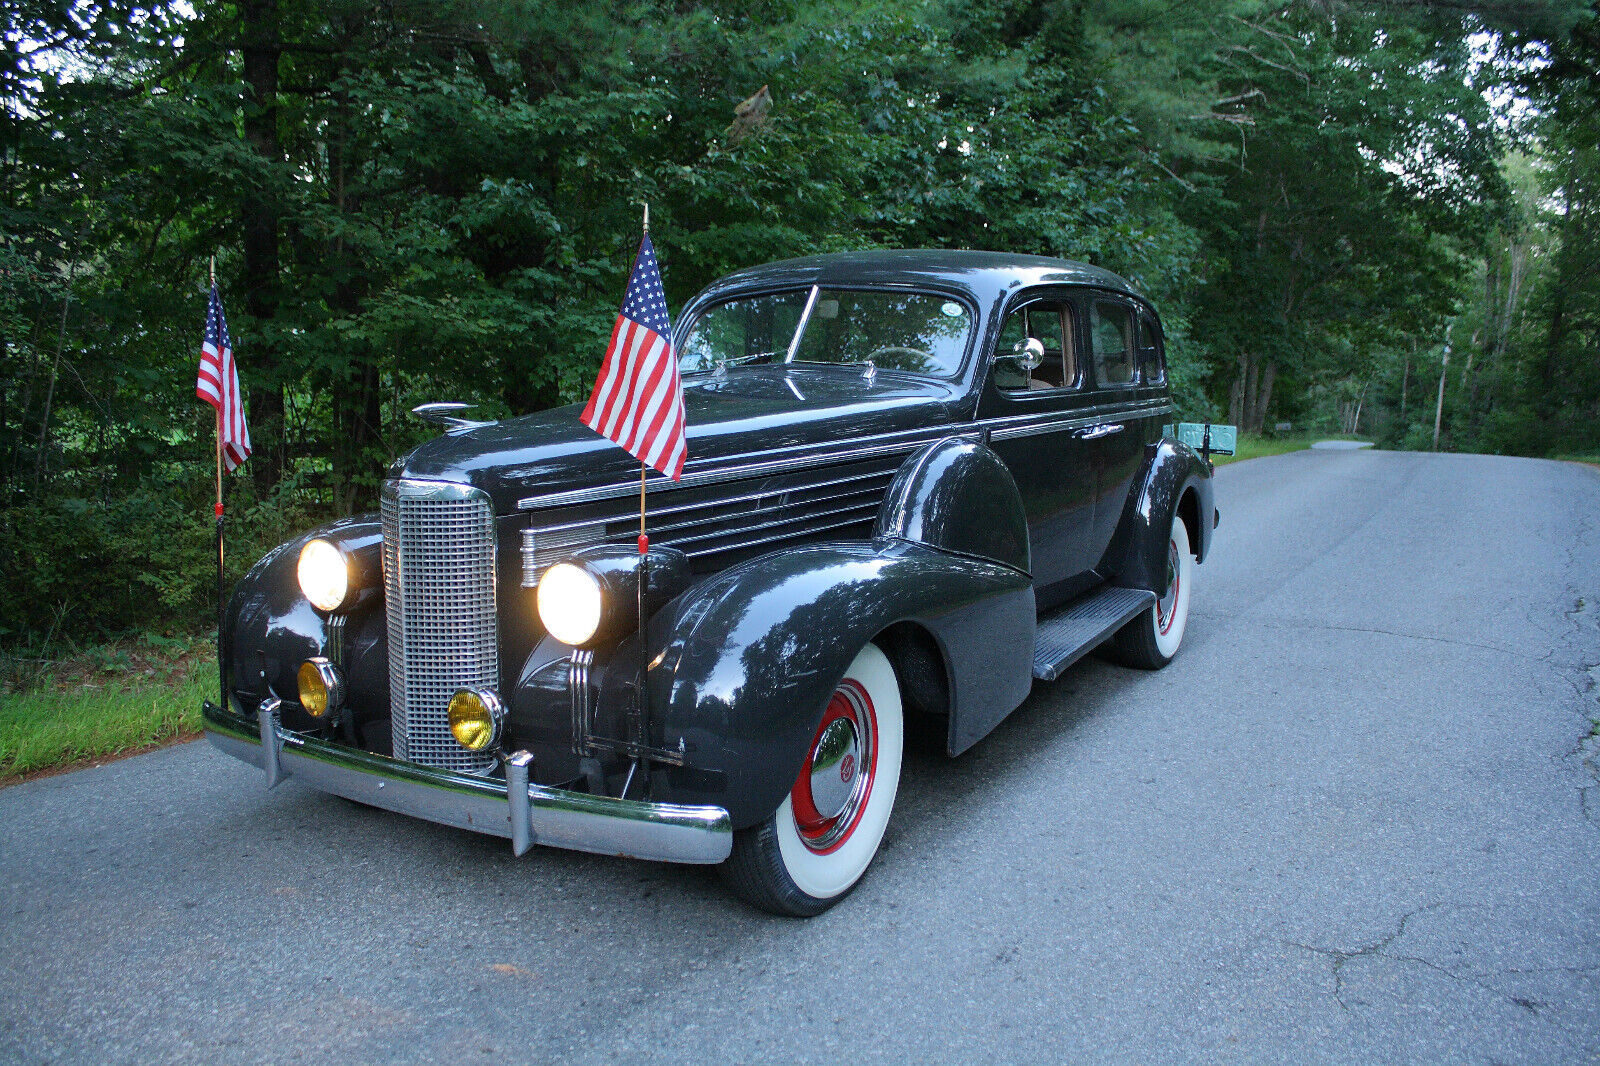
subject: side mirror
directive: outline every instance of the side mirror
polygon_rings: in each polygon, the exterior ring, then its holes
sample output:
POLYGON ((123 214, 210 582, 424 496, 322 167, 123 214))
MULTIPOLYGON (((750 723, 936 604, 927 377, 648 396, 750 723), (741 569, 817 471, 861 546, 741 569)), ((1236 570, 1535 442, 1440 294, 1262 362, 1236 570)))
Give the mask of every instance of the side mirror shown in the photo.
POLYGON ((996 360, 1015 361, 1026 372, 1030 373, 1042 364, 1044 355, 1044 345, 1038 338, 1028 337, 1015 345, 1011 353, 997 355, 996 360))

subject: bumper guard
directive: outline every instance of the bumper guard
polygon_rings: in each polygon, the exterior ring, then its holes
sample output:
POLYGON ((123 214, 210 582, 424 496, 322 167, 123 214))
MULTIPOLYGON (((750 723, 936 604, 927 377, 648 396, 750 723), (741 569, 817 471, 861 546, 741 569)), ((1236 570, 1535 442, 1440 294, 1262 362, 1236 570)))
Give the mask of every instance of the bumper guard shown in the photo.
POLYGON ((421 766, 282 729, 276 699, 263 702, 255 722, 206 700, 202 709, 207 739, 218 749, 264 770, 268 789, 292 775, 313 788, 376 807, 472 831, 509 838, 518 857, 534 844, 605 854, 680 863, 711 864, 723 861, 731 852, 732 832, 729 813, 721 807, 665 804, 592 795, 529 783, 532 755, 518 751, 507 760, 505 781, 421 766))

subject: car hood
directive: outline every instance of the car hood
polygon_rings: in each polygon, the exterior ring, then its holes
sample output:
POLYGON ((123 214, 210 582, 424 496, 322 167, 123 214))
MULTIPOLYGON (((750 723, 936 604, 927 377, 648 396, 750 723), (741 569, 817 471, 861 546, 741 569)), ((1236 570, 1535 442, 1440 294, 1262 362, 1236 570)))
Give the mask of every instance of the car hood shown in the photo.
MULTIPOLYGON (((731 370, 723 381, 696 374, 685 382, 688 452, 685 474, 716 467, 740 457, 786 453, 867 436, 938 425, 962 419, 962 393, 957 383, 883 371, 870 381, 855 368, 825 367, 748 367, 731 370)), ((392 464, 390 476, 471 484, 490 493, 497 514, 513 510, 521 498, 637 479, 639 461, 579 422, 582 405, 575 404, 448 434, 425 443, 392 464)))

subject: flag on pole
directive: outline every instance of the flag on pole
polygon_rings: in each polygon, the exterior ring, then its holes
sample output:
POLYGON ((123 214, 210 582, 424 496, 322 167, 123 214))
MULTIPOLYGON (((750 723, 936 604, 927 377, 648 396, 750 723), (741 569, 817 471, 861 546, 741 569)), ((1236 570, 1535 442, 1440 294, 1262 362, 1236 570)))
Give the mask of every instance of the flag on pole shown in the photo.
POLYGON ((598 378, 581 418, 585 425, 618 444, 645 464, 678 481, 686 459, 685 415, 682 388, 659 268, 648 233, 643 238, 626 293, 598 378))
POLYGON ((197 396, 217 409, 221 452, 228 472, 232 472, 250 455, 251 447, 242 400, 241 390, 222 303, 214 281, 211 288, 197 383, 197 396))

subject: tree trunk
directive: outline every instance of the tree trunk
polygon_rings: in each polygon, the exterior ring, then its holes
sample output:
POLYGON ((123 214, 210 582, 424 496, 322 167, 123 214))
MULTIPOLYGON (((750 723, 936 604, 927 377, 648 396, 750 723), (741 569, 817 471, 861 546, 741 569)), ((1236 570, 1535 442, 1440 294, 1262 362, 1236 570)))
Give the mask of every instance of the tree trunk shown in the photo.
POLYGON ((1254 394, 1249 416, 1249 431, 1258 434, 1263 431, 1274 385, 1277 369, 1276 362, 1269 359, 1261 371, 1259 385, 1251 390, 1254 394))
POLYGON ((1244 418, 1244 387, 1247 370, 1247 357, 1241 353, 1238 359, 1238 372, 1230 388, 1229 401, 1229 417, 1230 423, 1236 426, 1242 426, 1244 418))
POLYGON ((1404 357, 1402 387, 1400 402, 1400 421, 1403 428, 1405 425, 1405 417, 1407 406, 1407 398, 1409 378, 1409 352, 1404 357))
POLYGON ((1442 420, 1442 410, 1445 388, 1448 366, 1449 353, 1448 348, 1443 355, 1436 405, 1436 412, 1433 436, 1433 450, 1438 452, 1442 420))
POLYGON ((1253 355, 1248 357, 1248 367, 1245 377, 1243 399, 1243 417, 1240 426, 1247 431, 1252 431, 1253 420, 1257 402, 1257 397, 1260 381, 1260 369, 1259 360, 1253 355))
POLYGON ((282 478, 286 460, 282 356, 271 349, 264 326, 276 315, 279 265, 280 208, 273 190, 272 170, 281 162, 277 104, 280 47, 277 0, 246 0, 239 6, 244 79, 249 91, 244 104, 243 126, 246 140, 262 161, 263 180, 245 189, 242 198, 245 305, 258 327, 242 379, 248 383, 249 417, 253 448, 252 476, 259 497, 265 497, 282 478))

